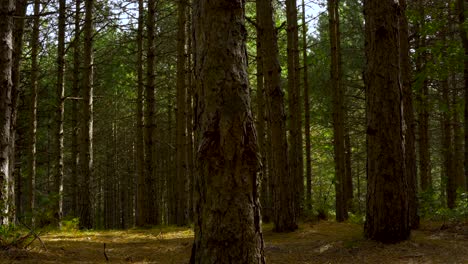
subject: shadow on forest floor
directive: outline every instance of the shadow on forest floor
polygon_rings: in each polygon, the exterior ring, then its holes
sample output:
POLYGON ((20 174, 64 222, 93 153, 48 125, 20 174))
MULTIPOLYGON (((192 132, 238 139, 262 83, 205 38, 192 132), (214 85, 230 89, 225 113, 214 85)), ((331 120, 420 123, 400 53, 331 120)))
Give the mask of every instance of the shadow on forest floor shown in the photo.
MULTIPOLYGON (((265 250, 268 263, 370 263, 468 263, 468 223, 447 226, 440 223, 423 223, 420 229, 413 232, 410 240, 395 245, 386 245, 364 239, 362 235, 362 226, 348 223, 322 222, 316 224, 304 223, 296 232, 285 234, 272 233, 272 225, 264 225, 265 250)), ((188 263, 190 256, 193 234, 192 230, 181 228, 155 228, 147 230, 137 229, 125 231, 101 231, 62 233, 51 233, 41 237, 49 250, 43 250, 40 244, 35 242, 30 250, 12 250, 0 252, 0 263, 106 263, 104 252, 104 242, 107 246, 105 251, 110 263, 159 263, 163 264, 180 263, 188 263)))

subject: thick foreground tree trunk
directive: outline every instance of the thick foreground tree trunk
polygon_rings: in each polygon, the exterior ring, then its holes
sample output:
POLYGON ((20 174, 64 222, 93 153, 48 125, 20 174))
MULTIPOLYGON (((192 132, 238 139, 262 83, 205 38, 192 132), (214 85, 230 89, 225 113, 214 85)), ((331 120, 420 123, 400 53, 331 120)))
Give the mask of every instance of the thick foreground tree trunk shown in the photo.
POLYGON ((366 221, 364 229, 366 238, 391 243, 407 239, 410 234, 407 185, 405 166, 404 139, 404 119, 402 106, 403 100, 403 88, 401 84, 401 79, 399 36, 399 20, 404 13, 400 5, 392 0, 365 0, 364 5, 366 46, 367 68, 365 74, 367 104, 366 102, 367 124, 367 179, 368 177, 366 221))
POLYGON ((259 168, 259 161, 256 134, 250 107, 248 76, 246 70, 247 66, 246 49, 246 30, 244 24, 244 1, 220 0, 216 1, 196 0, 193 5, 195 46, 196 54, 195 60, 196 92, 198 96, 196 122, 199 133, 196 162, 197 172, 195 183, 195 238, 192 254, 191 263, 203 264, 220 263, 265 263, 262 234, 260 222, 260 210, 257 173, 259 168))

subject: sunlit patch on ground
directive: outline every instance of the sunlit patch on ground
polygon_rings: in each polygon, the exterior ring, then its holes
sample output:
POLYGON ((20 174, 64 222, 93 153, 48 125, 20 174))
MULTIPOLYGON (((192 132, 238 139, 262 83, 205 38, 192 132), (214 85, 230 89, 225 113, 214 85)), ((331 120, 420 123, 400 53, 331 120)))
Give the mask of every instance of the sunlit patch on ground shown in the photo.
MULTIPOLYGON (((364 239, 362 235, 362 226, 348 223, 321 222, 317 224, 307 223, 302 224, 296 232, 281 234, 273 233, 271 224, 264 225, 265 251, 268 263, 276 263, 280 264, 299 263, 303 264, 310 263, 468 263, 468 225, 463 225, 444 227, 442 223, 431 223, 423 224, 420 230, 413 232, 410 240, 394 245, 386 245, 364 239)), ((133 229, 125 231, 97 231, 64 233, 55 231, 41 237, 49 250, 44 250, 39 243, 35 242, 29 251, 11 250, 4 252, 0 252, 0 263, 160 263, 164 264, 181 263, 187 264, 190 257, 193 235, 193 231, 187 228, 171 227, 146 229, 133 229), (109 262, 105 261, 107 255, 109 262), (106 247, 104 252, 104 243, 106 247)))

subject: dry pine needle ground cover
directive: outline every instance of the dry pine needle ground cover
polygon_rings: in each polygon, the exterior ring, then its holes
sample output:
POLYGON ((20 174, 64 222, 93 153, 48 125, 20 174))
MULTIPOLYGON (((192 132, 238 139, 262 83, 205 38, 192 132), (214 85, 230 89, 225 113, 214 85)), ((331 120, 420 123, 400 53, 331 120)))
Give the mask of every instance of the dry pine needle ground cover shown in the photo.
MULTIPOLYGON (((285 234, 272 233, 272 225, 264 225, 265 250, 268 263, 383 263, 468 263, 468 223, 453 225, 444 225, 440 223, 424 223, 419 231, 413 231, 411 240, 393 245, 386 245, 366 240, 362 236, 362 226, 348 223, 321 222, 316 224, 304 223, 296 232, 285 234)), ((0 252, 0 263, 160 263, 164 264, 179 263, 187 264, 190 256, 193 233, 190 229, 165 227, 163 229, 155 228, 146 230, 138 229, 123 231, 99 231, 66 233, 60 232, 43 235, 42 239, 47 247, 47 251, 43 249, 40 243, 35 242, 29 250, 11 250, 0 252), (104 242, 106 247, 104 256, 104 242)))

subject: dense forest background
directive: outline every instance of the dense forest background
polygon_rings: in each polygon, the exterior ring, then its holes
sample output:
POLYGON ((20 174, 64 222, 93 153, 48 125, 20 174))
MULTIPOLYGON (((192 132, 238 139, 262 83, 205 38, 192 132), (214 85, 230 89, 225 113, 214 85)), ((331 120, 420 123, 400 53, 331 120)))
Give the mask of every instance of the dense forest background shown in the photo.
MULTIPOLYGON (((14 148, 4 155, 10 156, 10 173, 2 170, 0 217, 5 225, 19 222, 36 226, 76 224, 85 229, 124 229, 154 225, 188 225, 194 222, 194 193, 198 192, 195 182, 197 155, 200 155, 199 111, 201 96, 196 87, 192 7, 188 1, 167 1, 17 0, 13 23, 13 105, 11 133, 14 148)), ((263 222, 274 222, 276 231, 294 231, 299 221, 321 218, 365 223, 369 155, 378 153, 368 147, 366 136, 373 133, 366 118, 366 42, 363 0, 295 1, 279 1, 247 1, 245 6, 247 67, 250 97, 258 144, 261 213, 263 222), (286 173, 280 182, 272 175, 286 173), (269 88, 275 81, 279 91, 269 88), (279 78, 267 76, 276 71, 279 78), (276 193, 286 193, 280 199, 276 193)), ((401 61, 408 89, 401 91, 405 107, 405 128, 410 132, 404 136, 406 158, 406 184, 411 227, 417 229, 420 219, 465 221, 468 215, 468 151, 465 146, 468 139, 468 99, 468 44, 463 0, 443 1, 419 0, 401 4, 407 24, 407 41, 408 61, 401 61)))

